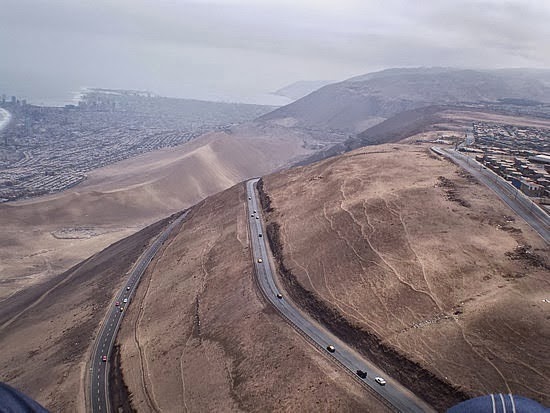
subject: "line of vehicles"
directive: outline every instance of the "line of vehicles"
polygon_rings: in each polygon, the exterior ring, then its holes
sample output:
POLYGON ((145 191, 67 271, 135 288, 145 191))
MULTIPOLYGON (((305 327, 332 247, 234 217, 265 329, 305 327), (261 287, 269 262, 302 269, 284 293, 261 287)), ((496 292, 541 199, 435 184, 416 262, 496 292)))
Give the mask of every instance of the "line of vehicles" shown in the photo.
MULTIPOLYGON (((128 297, 124 297, 122 301, 122 303, 120 301, 116 301, 115 303, 115 307, 119 308, 119 311, 122 312, 124 311, 124 307, 122 304, 126 304, 127 305, 129 301, 129 299, 128 297)), ((107 362, 107 355, 102 355, 102 362, 107 362)), ((130 289, 129 285, 126 289, 128 292, 130 289)))

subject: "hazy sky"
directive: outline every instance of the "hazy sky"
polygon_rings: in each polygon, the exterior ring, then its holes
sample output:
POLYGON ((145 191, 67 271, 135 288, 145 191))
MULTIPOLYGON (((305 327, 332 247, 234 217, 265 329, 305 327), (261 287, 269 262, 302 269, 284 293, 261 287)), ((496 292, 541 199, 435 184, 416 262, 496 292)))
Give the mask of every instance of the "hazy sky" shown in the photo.
POLYGON ((146 89, 163 95, 237 101, 258 101, 268 93, 297 80, 341 79, 388 67, 420 66, 501 67, 550 67, 550 0, 196 0, 0 0, 0 93, 14 93, 38 99, 62 95, 83 86, 146 89))

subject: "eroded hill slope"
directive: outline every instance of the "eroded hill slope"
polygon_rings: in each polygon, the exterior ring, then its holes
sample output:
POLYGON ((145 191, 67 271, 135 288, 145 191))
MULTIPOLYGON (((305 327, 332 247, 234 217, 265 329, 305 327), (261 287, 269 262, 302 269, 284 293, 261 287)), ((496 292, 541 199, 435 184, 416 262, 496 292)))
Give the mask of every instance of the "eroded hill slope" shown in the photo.
POLYGON ((548 256, 549 250, 542 240, 492 193, 461 172, 456 166, 432 155, 425 146, 383 145, 358 150, 305 167, 296 168, 265 177, 262 186, 271 203, 267 211, 271 239, 279 238, 281 263, 286 269, 283 279, 290 295, 316 318, 323 321, 405 384, 430 400, 441 398, 441 389, 423 380, 427 371, 449 387, 470 395, 503 392, 521 394, 549 404, 550 333, 547 297, 550 285, 548 256), (404 369, 410 361, 422 368, 417 371, 404 369))

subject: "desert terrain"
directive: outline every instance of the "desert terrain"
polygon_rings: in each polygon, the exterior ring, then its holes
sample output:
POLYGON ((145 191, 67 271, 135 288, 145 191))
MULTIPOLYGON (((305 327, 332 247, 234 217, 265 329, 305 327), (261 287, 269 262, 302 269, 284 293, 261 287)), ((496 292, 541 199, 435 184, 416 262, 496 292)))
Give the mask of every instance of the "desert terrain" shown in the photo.
POLYGON ((93 343, 107 308, 112 305, 115 292, 123 284, 125 276, 139 256, 155 236, 162 231, 169 220, 165 219, 154 224, 121 241, 117 242, 67 271, 50 278, 47 282, 34 285, 5 298, 0 307, 0 381, 10 384, 36 400, 52 412, 84 412, 85 377, 93 343))
POLYGON ((0 301, 25 287, 44 282, 111 244, 170 214, 190 206, 210 195, 227 188, 249 177, 261 175, 285 166, 293 159, 313 152, 306 148, 307 136, 303 134, 282 134, 272 129, 267 131, 251 126, 244 126, 231 133, 210 133, 183 145, 146 154, 93 171, 84 183, 64 192, 27 200, 0 204, 0 225, 3 230, 0 239, 0 301))
POLYGON ((286 323, 262 298, 255 285, 248 236, 245 185, 239 184, 196 205, 178 233, 174 234, 148 270, 128 311, 117 339, 120 348, 122 377, 130 395, 132 407, 139 411, 269 411, 385 411, 385 407, 353 379, 331 362, 325 354, 315 349, 286 323))
POLYGON ((549 248, 533 230, 517 217, 492 193, 447 161, 432 154, 426 146, 394 144, 363 148, 308 166, 286 170, 263 178, 263 189, 267 197, 268 235, 280 250, 281 280, 290 296, 318 320, 323 322, 411 389, 428 400, 438 399, 445 390, 450 396, 472 396, 490 393, 515 393, 549 404, 550 330, 548 322, 550 275, 549 248))

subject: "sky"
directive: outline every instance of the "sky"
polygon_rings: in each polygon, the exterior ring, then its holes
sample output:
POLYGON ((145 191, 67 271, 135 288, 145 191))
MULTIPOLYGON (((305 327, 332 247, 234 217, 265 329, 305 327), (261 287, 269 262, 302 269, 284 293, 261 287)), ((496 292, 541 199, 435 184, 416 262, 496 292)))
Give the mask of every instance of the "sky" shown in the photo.
POLYGON ((83 87, 101 87, 147 90, 161 95, 223 101, 281 104, 286 103, 269 93, 300 80, 342 80, 357 75, 392 67, 443 66, 478 68, 528 67, 550 69, 550 0, 199 0, 0 0, 0 93, 14 94, 40 104, 66 98, 83 87))

